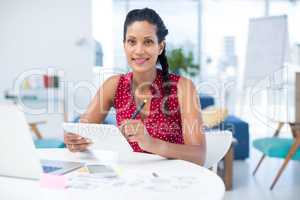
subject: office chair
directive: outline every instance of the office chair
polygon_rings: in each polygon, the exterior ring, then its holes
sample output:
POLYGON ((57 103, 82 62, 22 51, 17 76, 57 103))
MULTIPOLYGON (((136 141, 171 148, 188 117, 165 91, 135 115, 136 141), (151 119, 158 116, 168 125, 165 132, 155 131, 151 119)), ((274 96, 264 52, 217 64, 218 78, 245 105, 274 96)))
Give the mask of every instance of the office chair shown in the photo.
POLYGON ((230 148, 230 147, 232 143, 232 133, 229 131, 210 131, 205 133, 206 143, 206 159, 204 165, 204 167, 208 168, 212 168, 214 172, 217 172, 217 165, 219 161, 221 161, 230 148))
POLYGON ((42 135, 42 134, 38 128, 38 125, 47 123, 45 122, 47 121, 39 121, 35 122, 30 122, 28 123, 31 130, 35 135, 37 139, 34 140, 35 147, 38 148, 64 148, 65 146, 64 142, 58 139, 54 138, 44 138, 42 135))
POLYGON ((263 153, 263 154, 256 167, 254 171, 253 172, 253 176, 255 175, 257 171, 265 157, 280 158, 285 160, 279 169, 278 173, 277 174, 270 187, 270 190, 272 190, 283 172, 289 161, 292 160, 300 161, 300 124, 298 123, 288 123, 291 129, 293 138, 279 138, 278 136, 282 128, 285 123, 283 122, 279 122, 278 127, 275 132, 273 136, 274 137, 269 137, 257 139, 253 141, 253 144, 254 148, 263 153))
POLYGON ((207 149, 206 160, 204 166, 208 168, 212 168, 214 170, 213 171, 217 172, 217 164, 225 155, 228 151, 232 143, 232 133, 229 131, 223 131, 210 129, 216 126, 223 121, 226 117, 228 113, 227 109, 225 109, 217 108, 213 106, 210 106, 202 110, 202 116, 203 124, 205 131, 206 143, 207 149))

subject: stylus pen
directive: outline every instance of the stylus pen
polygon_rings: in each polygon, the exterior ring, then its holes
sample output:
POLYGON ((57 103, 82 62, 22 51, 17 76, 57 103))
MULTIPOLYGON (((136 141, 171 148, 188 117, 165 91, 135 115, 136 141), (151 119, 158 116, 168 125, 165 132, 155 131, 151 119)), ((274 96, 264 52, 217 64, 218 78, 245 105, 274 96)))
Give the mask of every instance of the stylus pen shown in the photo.
POLYGON ((137 116, 141 111, 147 102, 147 101, 145 98, 144 100, 139 106, 132 116, 131 119, 135 119, 137 116))

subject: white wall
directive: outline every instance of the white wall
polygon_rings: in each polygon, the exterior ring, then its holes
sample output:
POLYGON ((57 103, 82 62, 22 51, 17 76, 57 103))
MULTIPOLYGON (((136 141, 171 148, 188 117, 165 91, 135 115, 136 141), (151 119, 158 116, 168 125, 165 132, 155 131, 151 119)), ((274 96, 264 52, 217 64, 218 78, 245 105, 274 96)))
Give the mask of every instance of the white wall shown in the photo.
MULTIPOLYGON (((64 70, 65 79, 71 81, 89 81, 92 83, 93 76, 92 71, 94 63, 94 55, 92 35, 92 11, 91 0, 28 0, 24 1, 20 0, 0 0, 0 100, 3 99, 3 90, 11 88, 14 80, 18 77, 20 73, 33 68, 40 68, 45 69, 50 66, 55 68, 64 70)), ((75 95, 83 99, 83 104, 86 104, 90 100, 88 95, 75 95)))
POLYGON ((0 89, 2 94, 3 89, 11 87, 12 81, 19 73, 25 70, 38 67, 44 68, 51 66, 64 69, 66 77, 70 80, 89 80, 92 78, 93 56, 93 51, 91 37, 91 0, 28 0, 24 1, 20 0, 0 0, 0 57, 1 79, 0 89), (77 43, 83 38, 85 39, 81 45, 77 43))

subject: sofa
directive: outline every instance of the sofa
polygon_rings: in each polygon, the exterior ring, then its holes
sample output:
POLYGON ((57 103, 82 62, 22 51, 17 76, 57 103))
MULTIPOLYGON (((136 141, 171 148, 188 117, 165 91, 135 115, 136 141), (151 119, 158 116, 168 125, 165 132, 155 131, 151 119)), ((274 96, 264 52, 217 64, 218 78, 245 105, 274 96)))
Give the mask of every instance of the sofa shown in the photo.
MULTIPOLYGON (((237 141, 238 142, 234 144, 234 159, 237 160, 243 160, 249 157, 249 124, 236 116, 232 115, 228 115, 223 122, 218 125, 213 129, 228 130, 232 132, 233 136, 237 141)), ((204 109, 209 106, 213 106, 215 104, 214 99, 214 98, 208 95, 202 94, 200 94, 199 97, 200 99, 201 109, 204 109)))

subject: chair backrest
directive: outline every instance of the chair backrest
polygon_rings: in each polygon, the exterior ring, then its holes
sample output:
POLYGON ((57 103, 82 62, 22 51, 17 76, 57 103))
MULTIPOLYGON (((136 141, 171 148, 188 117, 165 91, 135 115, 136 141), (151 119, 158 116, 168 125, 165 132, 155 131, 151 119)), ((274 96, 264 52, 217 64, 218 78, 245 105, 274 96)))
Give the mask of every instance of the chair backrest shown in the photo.
POLYGON ((220 161, 225 155, 228 151, 232 143, 232 133, 229 131, 223 131, 217 130, 215 131, 209 131, 205 133, 206 141, 206 149, 207 151, 206 158, 204 166, 208 168, 212 167, 220 161))

